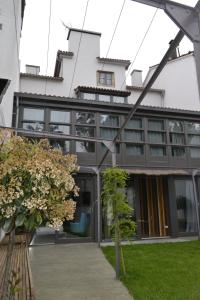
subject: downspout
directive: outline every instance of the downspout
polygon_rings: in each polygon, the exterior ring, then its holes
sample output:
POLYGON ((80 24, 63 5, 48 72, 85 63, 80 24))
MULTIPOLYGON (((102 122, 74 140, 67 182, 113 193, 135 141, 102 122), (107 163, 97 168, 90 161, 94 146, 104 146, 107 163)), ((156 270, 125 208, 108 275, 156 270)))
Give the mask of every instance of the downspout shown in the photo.
MULTIPOLYGON (((19 116, 19 96, 16 96, 16 117, 15 124, 15 128, 18 128, 19 116)), ((16 133, 17 135, 17 132, 16 133)))
POLYGON ((200 240, 200 227, 199 212, 199 203, 197 193, 197 189, 196 184, 195 177, 200 170, 198 169, 196 169, 192 171, 192 179, 193 183, 194 195, 195 204, 196 212, 197 222, 198 236, 198 240, 200 240))

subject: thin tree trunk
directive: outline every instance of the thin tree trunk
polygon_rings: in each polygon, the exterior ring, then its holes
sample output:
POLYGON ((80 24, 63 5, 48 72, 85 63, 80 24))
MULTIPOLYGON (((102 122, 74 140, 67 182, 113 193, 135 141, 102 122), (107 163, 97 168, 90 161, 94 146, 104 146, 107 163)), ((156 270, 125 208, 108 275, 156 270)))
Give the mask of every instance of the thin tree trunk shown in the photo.
POLYGON ((2 292, 2 296, 1 300, 9 300, 10 296, 10 286, 9 281, 11 278, 12 264, 11 266, 12 257, 15 241, 15 230, 12 230, 10 233, 9 238, 7 250, 6 262, 4 274, 4 279, 2 292))
POLYGON ((119 231, 118 217, 116 214, 115 219, 115 249, 116 265, 116 279, 119 279, 120 275, 120 267, 121 263, 120 252, 120 248, 119 231))

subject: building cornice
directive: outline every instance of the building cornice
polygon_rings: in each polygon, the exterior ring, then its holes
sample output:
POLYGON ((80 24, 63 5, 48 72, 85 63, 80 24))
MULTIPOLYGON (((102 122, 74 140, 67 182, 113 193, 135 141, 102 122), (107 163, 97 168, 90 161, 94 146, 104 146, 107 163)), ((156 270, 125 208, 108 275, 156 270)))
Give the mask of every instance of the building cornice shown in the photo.
POLYGON ((99 63, 108 64, 112 64, 124 66, 126 70, 127 70, 131 63, 130 60, 117 59, 111 58, 97 57, 97 59, 99 63))
POLYGON ((56 77, 43 75, 39 75, 28 73, 20 73, 20 77, 22 78, 24 77, 28 78, 41 79, 48 80, 59 81, 63 81, 63 78, 61 77, 56 77))
POLYGON ((82 92, 89 93, 100 94, 107 95, 120 96, 125 97, 130 96, 131 92, 127 91, 117 90, 113 89, 101 88, 86 86, 78 86, 75 90, 76 93, 82 92))

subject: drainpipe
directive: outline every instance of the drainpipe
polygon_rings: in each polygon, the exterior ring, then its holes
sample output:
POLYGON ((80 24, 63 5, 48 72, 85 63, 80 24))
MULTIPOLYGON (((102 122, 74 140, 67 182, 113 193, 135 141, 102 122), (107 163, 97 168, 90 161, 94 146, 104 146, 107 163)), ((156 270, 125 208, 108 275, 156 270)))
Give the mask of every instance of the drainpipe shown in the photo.
POLYGON ((195 204, 196 212, 197 222, 198 236, 198 240, 200 240, 200 227, 199 212, 199 203, 197 193, 197 189, 196 184, 195 177, 200 170, 198 169, 194 170, 192 172, 192 179, 193 183, 194 195, 195 204))
POLYGON ((98 246, 100 249, 101 237, 101 193, 100 188, 101 190, 100 183, 100 170, 96 167, 92 167, 93 171, 96 173, 97 179, 97 201, 96 199, 97 205, 97 236, 98 246))
POLYGON ((16 96, 16 117, 15 124, 15 128, 18 128, 19 114, 19 98, 20 97, 16 96))

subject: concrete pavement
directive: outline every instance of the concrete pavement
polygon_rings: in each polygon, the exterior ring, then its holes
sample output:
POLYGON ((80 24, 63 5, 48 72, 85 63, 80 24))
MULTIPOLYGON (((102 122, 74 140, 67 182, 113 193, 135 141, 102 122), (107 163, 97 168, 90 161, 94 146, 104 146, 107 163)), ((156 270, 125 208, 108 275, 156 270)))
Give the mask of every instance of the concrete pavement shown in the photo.
POLYGON ((30 248, 30 259, 36 296, 36 300, 118 300, 133 300, 133 299, 121 282, 114 279, 115 275, 114 270, 107 261, 99 248, 93 243, 86 244, 79 244, 51 245, 34 247, 30 248))

